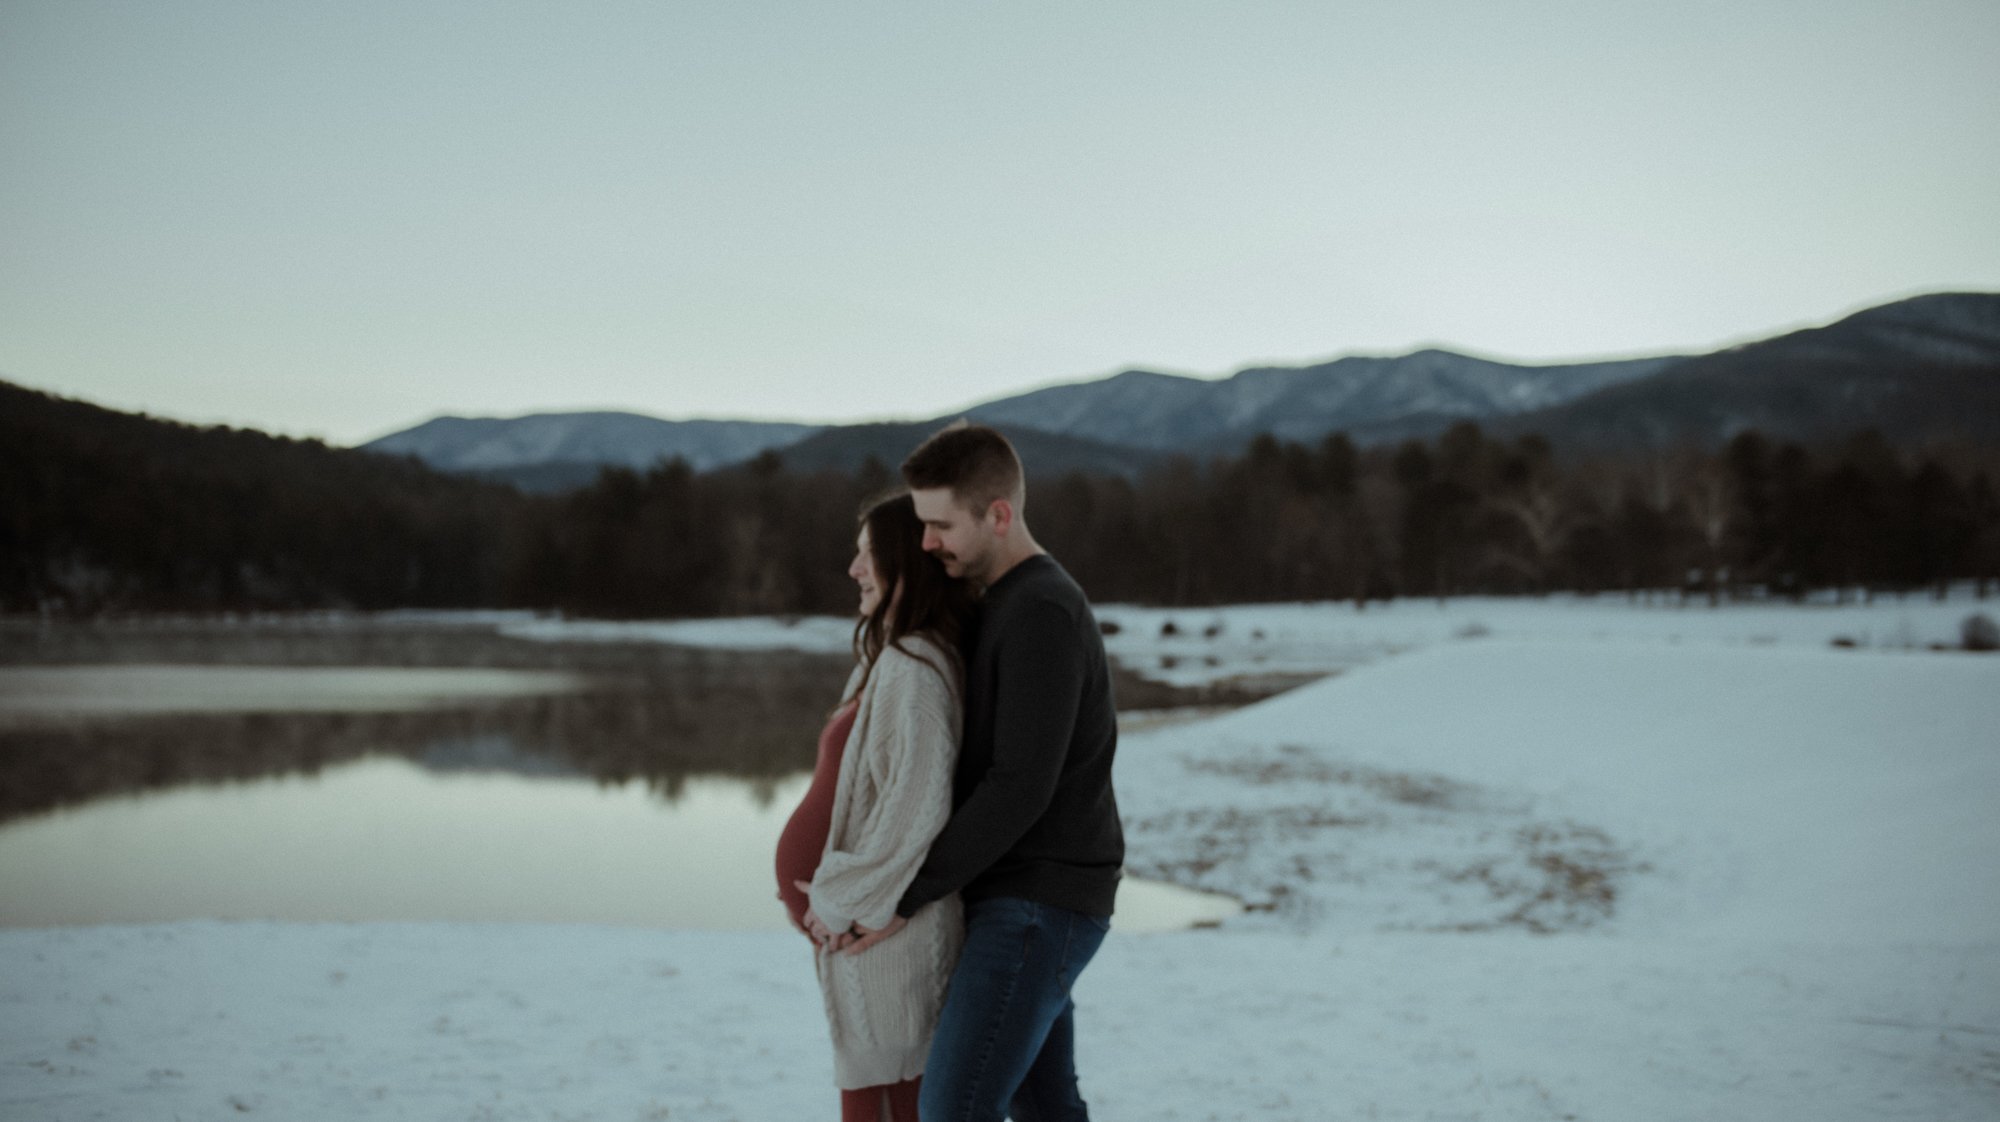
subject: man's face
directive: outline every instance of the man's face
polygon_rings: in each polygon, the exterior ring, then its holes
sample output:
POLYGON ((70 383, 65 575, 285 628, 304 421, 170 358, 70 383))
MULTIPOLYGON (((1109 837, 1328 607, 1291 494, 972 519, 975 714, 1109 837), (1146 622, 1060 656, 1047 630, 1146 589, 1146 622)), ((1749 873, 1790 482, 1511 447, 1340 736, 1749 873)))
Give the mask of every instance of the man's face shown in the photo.
POLYGON ((950 577, 980 582, 999 546, 991 521, 982 514, 977 516, 958 502, 949 488, 912 489, 916 514, 924 526, 923 548, 938 558, 950 577))

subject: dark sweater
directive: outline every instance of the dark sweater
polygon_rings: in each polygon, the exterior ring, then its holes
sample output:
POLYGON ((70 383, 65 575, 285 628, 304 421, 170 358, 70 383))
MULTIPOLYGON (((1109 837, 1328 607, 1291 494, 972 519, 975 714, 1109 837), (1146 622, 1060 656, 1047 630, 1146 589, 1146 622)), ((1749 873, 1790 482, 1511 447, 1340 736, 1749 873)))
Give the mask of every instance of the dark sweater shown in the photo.
POLYGON ((1111 915, 1125 849, 1110 777, 1117 736, 1114 700, 1101 635, 1083 591, 1053 558, 1038 554, 1019 563, 985 591, 977 624, 967 639, 964 736, 954 782, 954 813, 897 908, 903 916, 956 890, 969 900, 1001 896, 1020 897, 1100 917, 1111 915))

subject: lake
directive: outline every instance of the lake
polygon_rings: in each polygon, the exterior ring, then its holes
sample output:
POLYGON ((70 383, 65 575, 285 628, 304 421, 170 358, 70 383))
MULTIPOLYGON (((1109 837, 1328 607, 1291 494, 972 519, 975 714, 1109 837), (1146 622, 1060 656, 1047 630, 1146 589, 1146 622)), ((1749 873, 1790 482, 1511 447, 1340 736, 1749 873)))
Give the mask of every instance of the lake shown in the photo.
MULTIPOLYGON (((776 837, 806 787, 817 731, 845 679, 848 658, 803 652, 714 651, 649 644, 535 642, 504 637, 477 623, 281 620, 250 623, 182 620, 145 624, 0 627, 0 926, 34 926, 191 919, 551 921, 716 929, 783 928, 771 866, 776 837)), ((1119 898, 1120 930, 1163 930, 1216 921, 1237 910, 1228 899, 1129 879, 1119 898)))

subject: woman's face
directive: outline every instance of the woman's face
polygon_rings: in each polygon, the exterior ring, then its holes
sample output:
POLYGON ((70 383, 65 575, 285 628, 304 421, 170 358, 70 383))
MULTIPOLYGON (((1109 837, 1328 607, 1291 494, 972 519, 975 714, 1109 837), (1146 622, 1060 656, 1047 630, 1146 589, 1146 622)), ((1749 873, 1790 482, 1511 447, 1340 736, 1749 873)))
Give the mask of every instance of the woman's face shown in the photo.
POLYGON ((889 590, 884 588, 873 555, 868 530, 864 525, 857 539, 857 552, 848 569, 848 574, 859 586, 859 615, 866 616, 873 612, 889 590))

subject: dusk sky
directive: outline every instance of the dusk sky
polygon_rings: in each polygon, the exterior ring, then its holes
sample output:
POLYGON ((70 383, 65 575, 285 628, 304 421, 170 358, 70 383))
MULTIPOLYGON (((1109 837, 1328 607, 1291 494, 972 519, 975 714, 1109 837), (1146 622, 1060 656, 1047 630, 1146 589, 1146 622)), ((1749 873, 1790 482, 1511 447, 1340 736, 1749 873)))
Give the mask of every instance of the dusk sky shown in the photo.
POLYGON ((2000 289, 2000 3, 1984 0, 1324 4, 1320 3, 237 3, 0 0, 0 378, 115 407, 355 443, 446 413, 489 416, 608 407, 665 416, 833 421, 932 416, 973 402, 1135 366, 1213 376, 1245 366, 1440 346, 1522 362, 1712 349, 1926 291, 2000 289))

